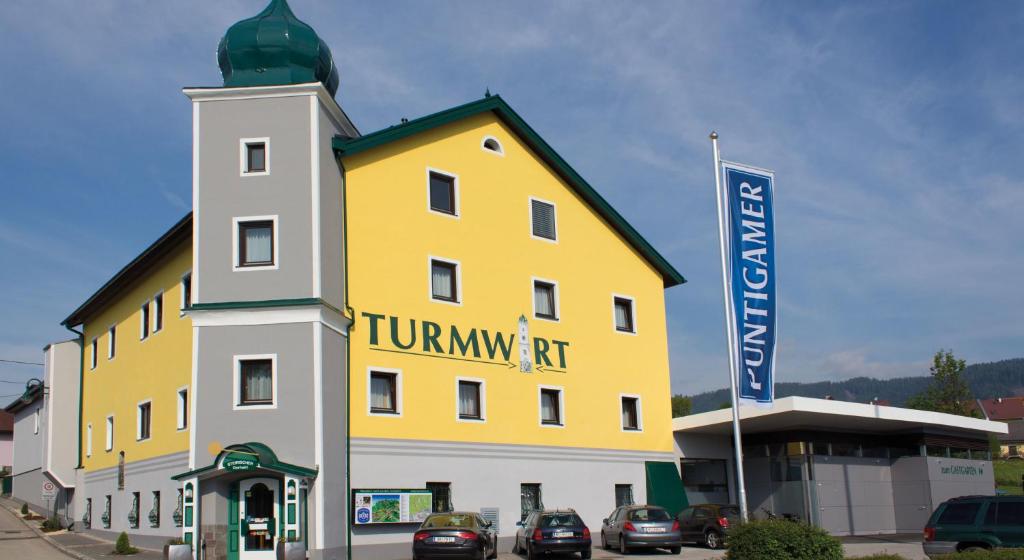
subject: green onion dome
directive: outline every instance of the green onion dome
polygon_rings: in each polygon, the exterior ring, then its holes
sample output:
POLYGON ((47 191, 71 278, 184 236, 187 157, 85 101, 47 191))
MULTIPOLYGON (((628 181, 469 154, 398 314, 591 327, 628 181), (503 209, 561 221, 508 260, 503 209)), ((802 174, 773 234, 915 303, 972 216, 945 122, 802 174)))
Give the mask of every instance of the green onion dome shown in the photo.
POLYGON ((285 0, 271 0, 270 4, 256 16, 239 21, 230 27, 220 42, 218 49, 218 62, 226 87, 281 85, 321 82, 334 97, 340 80, 329 48, 310 26, 298 19, 293 13, 285 0))

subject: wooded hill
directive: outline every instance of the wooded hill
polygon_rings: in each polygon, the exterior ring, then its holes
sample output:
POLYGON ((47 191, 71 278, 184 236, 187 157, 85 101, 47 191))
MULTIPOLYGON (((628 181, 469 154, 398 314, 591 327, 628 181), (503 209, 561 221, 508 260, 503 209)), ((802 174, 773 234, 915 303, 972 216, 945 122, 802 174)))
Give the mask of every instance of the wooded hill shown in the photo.
MULTIPOLYGON (((791 396, 800 396, 820 398, 830 395, 837 400, 857 402, 868 402, 876 398, 889 401, 894 406, 902 406, 908 398, 920 392, 928 385, 930 379, 926 371, 924 376, 887 379, 883 380, 866 377, 858 377, 838 382, 827 381, 807 383, 793 382, 776 382, 776 398, 791 396)), ((1024 357, 995 362, 972 364, 966 367, 965 377, 975 398, 991 398, 1024 395, 1024 357)), ((725 388, 692 396, 692 411, 695 413, 718 409, 729 402, 729 389, 725 388)))

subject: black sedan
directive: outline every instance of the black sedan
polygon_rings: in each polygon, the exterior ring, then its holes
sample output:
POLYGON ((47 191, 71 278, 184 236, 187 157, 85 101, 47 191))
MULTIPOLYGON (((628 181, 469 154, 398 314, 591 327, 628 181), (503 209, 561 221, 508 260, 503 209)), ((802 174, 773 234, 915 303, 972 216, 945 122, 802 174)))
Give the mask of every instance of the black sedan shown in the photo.
POLYGON ((517 523, 518 528, 513 553, 525 552, 528 560, 533 560, 548 553, 579 553, 581 558, 585 560, 591 558, 591 537, 590 530, 574 510, 548 510, 531 512, 523 522, 517 523))
POLYGON ((739 510, 736 505, 716 504, 702 504, 689 507, 678 514, 677 519, 680 524, 683 540, 701 543, 711 549, 718 549, 724 546, 725 539, 731 526, 738 524, 740 519, 739 510))
POLYGON ((475 512, 452 512, 432 514, 424 521, 414 535, 412 548, 414 560, 425 560, 431 558, 454 558, 476 560, 492 559, 497 557, 497 536, 491 528, 491 524, 475 512))

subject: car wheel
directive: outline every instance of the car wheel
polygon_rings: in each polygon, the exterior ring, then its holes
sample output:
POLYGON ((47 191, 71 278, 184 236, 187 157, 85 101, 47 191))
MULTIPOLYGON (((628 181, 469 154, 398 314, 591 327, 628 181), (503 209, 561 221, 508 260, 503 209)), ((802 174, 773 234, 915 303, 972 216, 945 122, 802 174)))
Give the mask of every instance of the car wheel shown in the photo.
POLYGON ((671 554, 676 555, 680 554, 681 552, 681 547, 679 546, 674 546, 669 549, 671 554))
POLYGON ((980 546, 969 546, 963 548, 958 551, 961 552, 986 552, 990 549, 980 546))
POLYGON ((518 554, 522 551, 521 550, 519 546, 519 540, 517 535, 511 551, 514 554, 518 554))
POLYGON ((590 550, 585 550, 580 553, 580 556, 582 560, 588 560, 590 559, 592 555, 592 551, 590 550))
POLYGON ((535 554, 533 546, 528 544, 526 550, 526 555, 528 560, 535 560, 536 558, 536 554, 535 554))
POLYGON ((714 530, 710 530, 705 533, 704 543, 707 548, 714 550, 716 550, 722 546, 721 536, 714 530))
POLYGON ((608 550, 610 549, 605 532, 602 529, 601 534, 601 546, 603 550, 608 550))
POLYGON ((491 552, 488 556, 487 554, 487 559, 490 560, 496 559, 498 556, 497 546, 497 542, 496 540, 492 543, 493 547, 491 552))
POLYGON ((618 538, 618 543, 619 553, 622 555, 628 555, 629 551, 626 545, 626 541, 624 535, 620 534, 618 538))

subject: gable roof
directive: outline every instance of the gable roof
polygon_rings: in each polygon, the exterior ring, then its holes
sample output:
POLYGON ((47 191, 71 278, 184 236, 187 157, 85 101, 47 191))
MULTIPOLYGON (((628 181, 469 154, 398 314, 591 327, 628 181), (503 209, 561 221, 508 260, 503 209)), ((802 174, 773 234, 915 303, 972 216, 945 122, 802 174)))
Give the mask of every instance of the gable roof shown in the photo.
POLYGON ((352 155, 485 112, 493 112, 504 124, 510 128, 594 210, 662 275, 665 288, 685 283, 686 279, 581 176, 498 95, 491 95, 479 100, 445 110, 355 138, 335 137, 332 144, 335 153, 340 157, 352 155))
POLYGON ((192 212, 189 212, 158 239, 119 271, 64 320, 60 323, 67 327, 73 327, 83 323, 88 316, 99 309, 120 291, 131 284, 145 273, 151 265, 165 257, 186 240, 192 237, 192 212))
POLYGON ((1015 420, 1024 419, 1024 397, 1000 397, 991 399, 979 399, 977 401, 983 410, 983 414, 989 419, 998 421, 1015 420))

